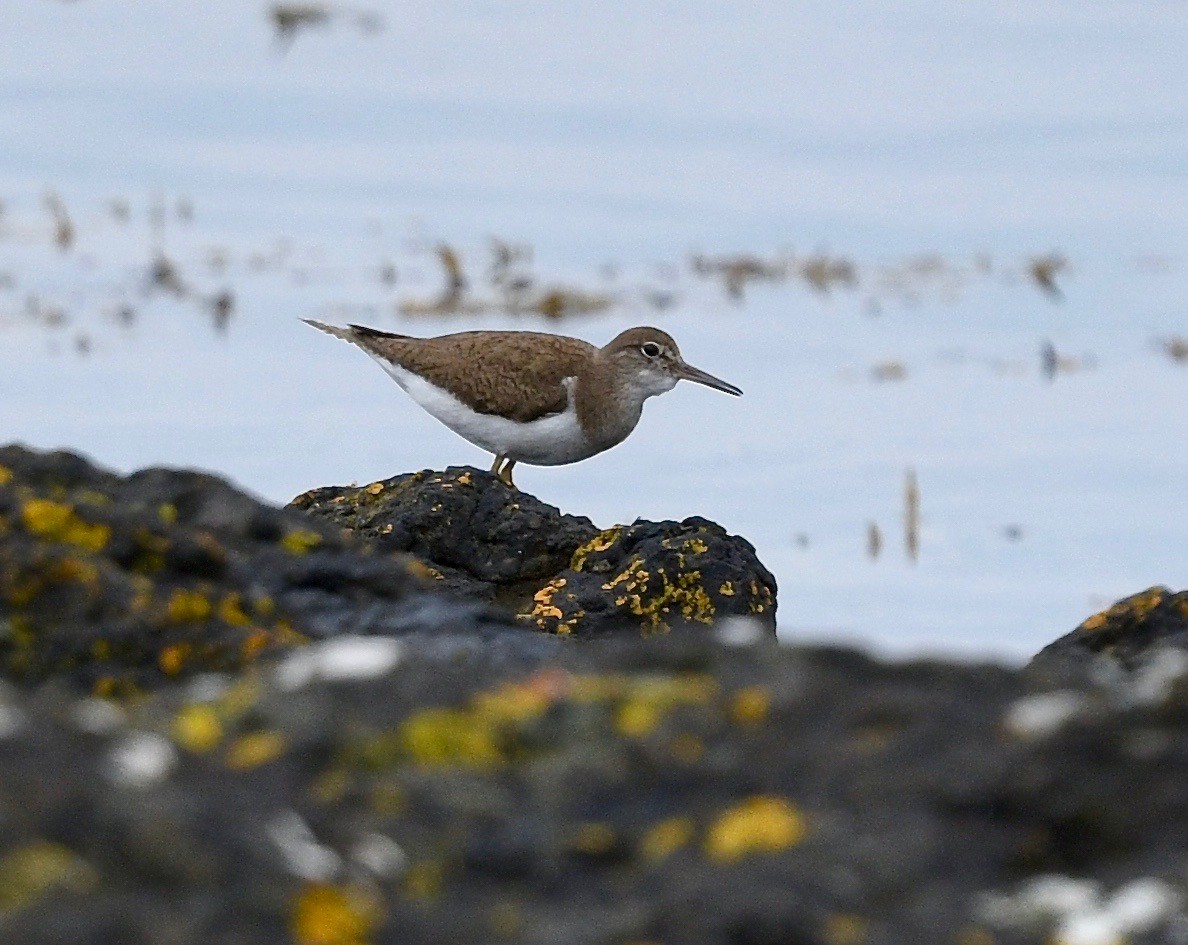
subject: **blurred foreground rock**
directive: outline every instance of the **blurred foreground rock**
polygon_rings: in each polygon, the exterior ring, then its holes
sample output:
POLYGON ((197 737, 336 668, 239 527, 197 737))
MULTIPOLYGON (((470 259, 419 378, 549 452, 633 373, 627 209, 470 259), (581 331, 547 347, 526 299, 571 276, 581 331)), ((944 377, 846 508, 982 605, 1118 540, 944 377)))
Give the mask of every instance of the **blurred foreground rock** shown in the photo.
POLYGON ((747 541, 702 518, 691 518, 681 522, 643 522, 599 531, 587 518, 566 515, 526 493, 509 488, 490 473, 466 467, 452 467, 444 472, 423 471, 361 486, 320 488, 299 496, 291 506, 363 536, 379 550, 412 554, 436 572, 444 588, 506 607, 529 626, 552 633, 588 636, 633 626, 647 632, 661 632, 687 624, 708 625, 728 616, 753 616, 775 635, 776 582, 747 541))
POLYGON ((434 945, 441 942, 502 942, 567 945, 771 943, 1181 943, 1188 872, 1188 691, 1182 676, 1156 694, 1094 686, 1037 691, 1015 670, 923 662, 889 667, 847 650, 779 648, 757 626, 740 624, 653 640, 621 639, 558 648, 554 661, 531 668, 489 661, 479 648, 447 655, 391 638, 341 638, 312 645, 235 676, 205 676, 164 690, 132 709, 55 690, 0 692, 0 939, 35 945, 276 945, 434 945))

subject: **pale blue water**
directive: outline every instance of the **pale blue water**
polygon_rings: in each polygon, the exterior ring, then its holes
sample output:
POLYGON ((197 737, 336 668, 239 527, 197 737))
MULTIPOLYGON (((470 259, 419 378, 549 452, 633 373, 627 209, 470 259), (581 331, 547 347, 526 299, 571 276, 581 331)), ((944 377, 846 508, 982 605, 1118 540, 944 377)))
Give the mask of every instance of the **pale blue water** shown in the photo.
POLYGON ((516 471, 523 488, 601 523, 703 514, 750 538, 779 578, 783 634, 861 640, 898 652, 926 649, 1023 657, 1109 600, 1156 582, 1188 586, 1188 369, 1159 350, 1158 339, 1188 335, 1188 28, 1179 3, 939 4, 748 4, 377 4, 387 29, 365 37, 346 19, 302 36, 281 56, 260 5, 231 0, 155 5, 86 0, 0 7, 0 201, 0 287, 0 400, 0 440, 78 448, 119 469, 160 462, 214 468, 277 502, 315 484, 369 480, 416 468, 487 459, 422 414, 363 356, 300 325, 298 317, 348 318, 413 332, 543 323, 533 319, 402 320, 397 303, 434 295, 441 275, 429 248, 441 239, 456 245, 481 296, 490 234, 534 246, 536 275, 615 294, 613 312, 549 326, 602 342, 627 325, 656 322, 677 336, 689 360, 744 387, 741 401, 687 385, 649 405, 638 433, 611 453, 571 468, 516 471), (800 283, 752 287, 741 306, 690 271, 689 252, 809 253, 823 247, 855 258, 860 287, 822 298, 800 283), (164 247, 203 294, 230 286, 238 302, 227 336, 217 336, 199 306, 142 294, 155 196, 193 201, 194 224, 169 219, 164 247), (963 275, 925 284, 911 305, 887 290, 888 268, 936 252, 963 275), (906 560, 899 526, 906 468, 919 473, 923 520, 920 561, 906 560), (1027 281, 1025 259, 1052 250, 1069 257, 1056 303, 1027 281), (42 195, 60 192, 79 234, 70 254, 55 251, 42 195), (1044 340, 1093 366, 1044 381, 1038 352, 1044 340), (53 330, 32 324, 28 296, 65 309, 70 324, 53 330), (907 366, 904 381, 874 383, 870 368, 889 359, 907 366), (676 291, 679 305, 658 313, 644 301, 649 290, 676 291), (134 219, 121 227, 106 209, 116 195, 130 200, 134 219), (281 264, 256 272, 252 254, 276 255, 280 240, 292 247, 281 264), (878 561, 865 554, 868 521, 886 538, 878 561), (129 329, 109 314, 127 301, 139 312, 129 329), (231 260, 224 276, 205 264, 215 245, 231 260), (377 278, 385 260, 399 268, 394 288, 377 278), (991 256, 990 274, 975 270, 979 252, 991 256), (85 357, 73 349, 80 333, 93 345, 85 357))

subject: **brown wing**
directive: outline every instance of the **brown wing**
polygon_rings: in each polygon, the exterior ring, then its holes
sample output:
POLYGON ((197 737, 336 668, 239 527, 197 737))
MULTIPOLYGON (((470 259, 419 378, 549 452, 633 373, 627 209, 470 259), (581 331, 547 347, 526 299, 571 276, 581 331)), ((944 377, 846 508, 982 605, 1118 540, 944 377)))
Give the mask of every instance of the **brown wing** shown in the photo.
POLYGON ((530 332, 466 332, 430 338, 413 338, 353 325, 346 329, 312 324, 420 376, 431 383, 452 392, 461 401, 479 413, 501 415, 524 423, 566 410, 569 394, 563 380, 577 375, 585 361, 598 350, 589 343, 569 337, 530 332))

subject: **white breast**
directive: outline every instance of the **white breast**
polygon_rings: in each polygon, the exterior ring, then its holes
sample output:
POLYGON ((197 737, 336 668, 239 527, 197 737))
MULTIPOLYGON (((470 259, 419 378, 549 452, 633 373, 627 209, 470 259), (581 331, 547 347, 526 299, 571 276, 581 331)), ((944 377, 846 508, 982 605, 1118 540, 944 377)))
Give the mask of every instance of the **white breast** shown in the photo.
POLYGON ((568 378, 565 382, 571 396, 565 411, 529 422, 519 422, 502 417, 479 413, 471 409, 450 393, 419 376, 373 354, 375 359, 394 380, 425 410, 457 434, 486 451, 532 465, 559 465, 580 461, 600 451, 589 442, 579 425, 572 397, 573 378, 568 378))

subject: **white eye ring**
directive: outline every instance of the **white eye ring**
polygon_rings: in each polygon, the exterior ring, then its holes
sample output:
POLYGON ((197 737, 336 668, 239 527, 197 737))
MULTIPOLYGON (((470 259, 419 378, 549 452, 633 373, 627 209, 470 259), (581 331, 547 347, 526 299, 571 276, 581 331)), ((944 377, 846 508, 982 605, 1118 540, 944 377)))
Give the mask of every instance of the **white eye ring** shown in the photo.
POLYGON ((659 356, 661 350, 659 345, 653 342, 649 342, 641 345, 641 350, 644 355, 649 358, 654 358, 659 356))

